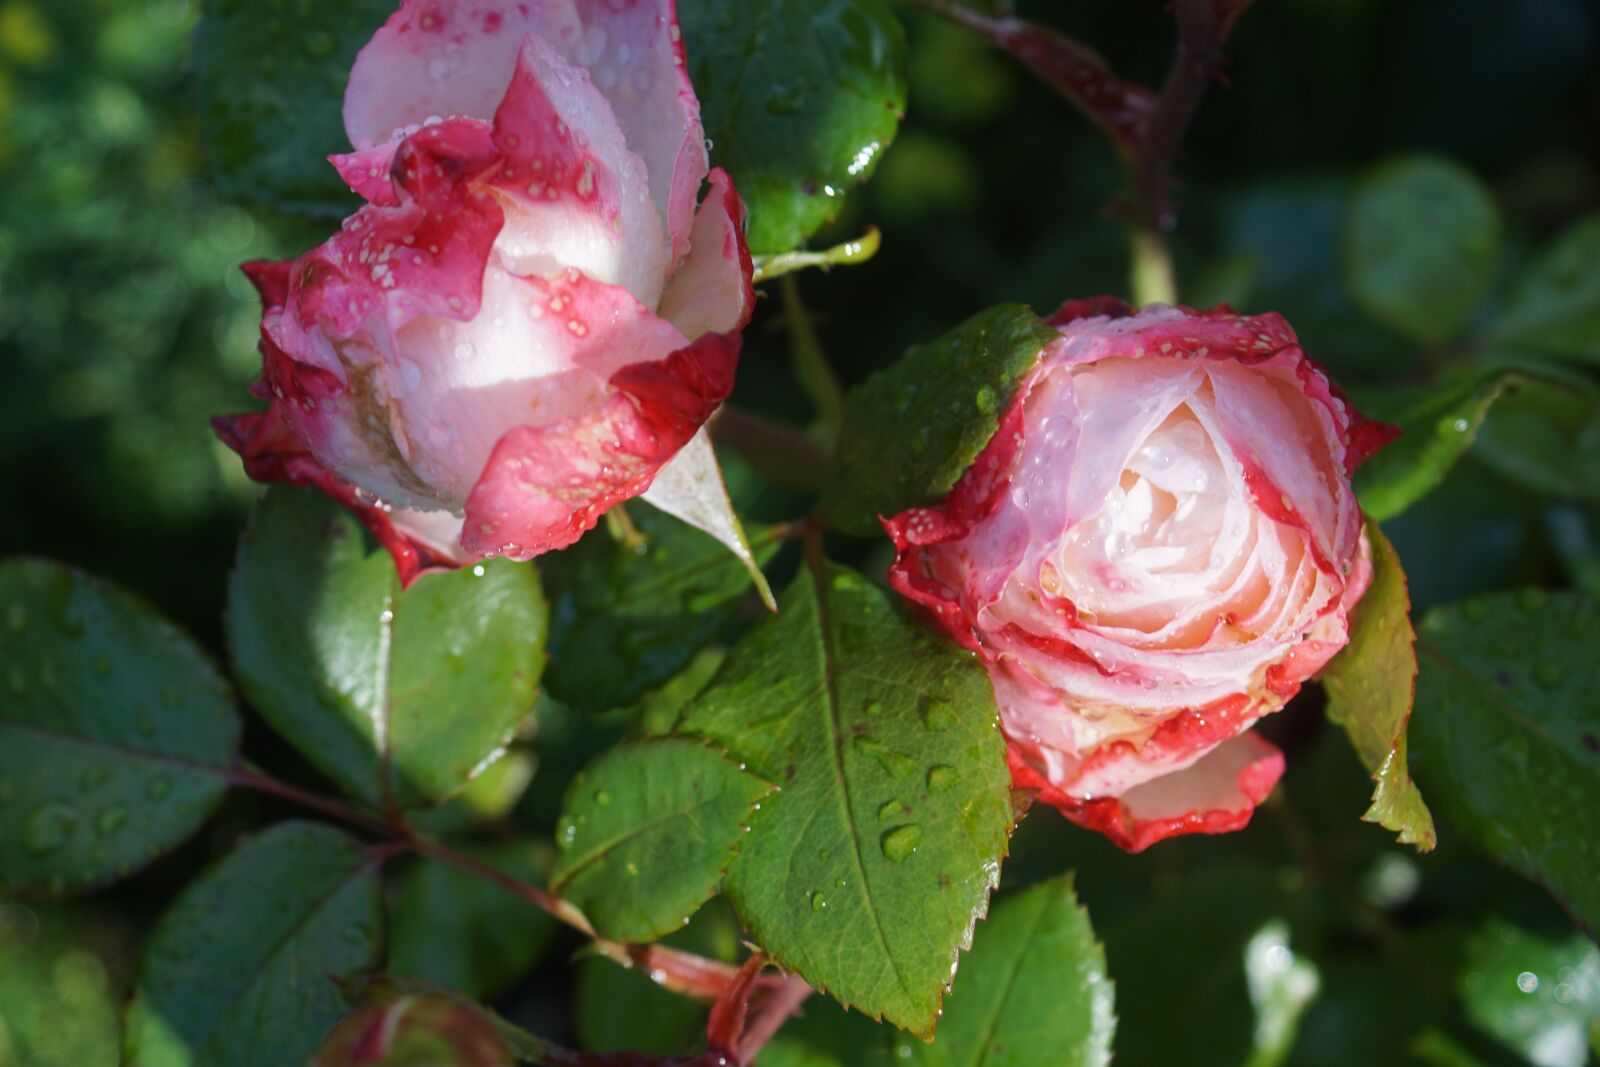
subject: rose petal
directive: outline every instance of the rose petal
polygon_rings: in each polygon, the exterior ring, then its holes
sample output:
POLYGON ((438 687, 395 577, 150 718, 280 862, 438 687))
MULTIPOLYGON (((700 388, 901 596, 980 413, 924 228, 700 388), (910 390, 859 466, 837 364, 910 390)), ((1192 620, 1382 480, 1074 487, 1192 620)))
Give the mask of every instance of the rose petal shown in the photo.
POLYGON ((496 445, 482 475, 467 500, 463 544, 472 553, 524 559, 574 542, 609 506, 645 491, 661 468, 689 442, 731 388, 739 344, 737 335, 707 334, 662 359, 625 367, 610 378, 613 395, 568 421, 548 427, 518 427, 507 432, 496 445))
POLYGON ((417 577, 434 570, 449 569, 470 561, 456 540, 461 521, 448 513, 381 509, 355 491, 354 487, 322 466, 281 419, 276 405, 267 412, 214 418, 211 423, 219 437, 243 458, 246 471, 256 482, 276 482, 316 488, 353 511, 393 558, 403 586, 409 586, 417 577))
POLYGON ((673 322, 686 337, 693 338, 707 332, 725 332, 742 329, 748 322, 754 307, 753 265, 744 237, 745 209, 725 172, 719 168, 710 173, 711 189, 696 215, 686 258, 674 274, 660 302, 659 314, 673 322))
POLYGON ((697 102, 685 68, 680 34, 671 0, 405 0, 356 57, 345 96, 344 123, 352 144, 360 149, 384 142, 395 129, 455 115, 488 119, 504 96, 525 35, 533 34, 591 73, 593 82, 609 101, 632 149, 644 160, 653 202, 670 238, 673 263, 685 254, 699 186, 709 167, 697 102))
POLYGON ((644 166, 628 146, 610 107, 582 69, 574 67, 548 43, 530 34, 523 43, 509 87, 494 116, 494 142, 504 157, 488 182, 504 200, 507 221, 495 249, 507 268, 518 274, 551 274, 564 267, 576 267, 595 279, 627 287, 642 304, 653 308, 659 301, 668 265, 662 220, 651 199, 644 166))

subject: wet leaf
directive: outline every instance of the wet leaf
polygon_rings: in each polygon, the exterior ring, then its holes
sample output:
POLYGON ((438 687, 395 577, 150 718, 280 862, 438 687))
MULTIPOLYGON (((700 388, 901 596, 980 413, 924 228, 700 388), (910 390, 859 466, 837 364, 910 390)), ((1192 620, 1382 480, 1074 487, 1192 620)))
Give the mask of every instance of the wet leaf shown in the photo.
POLYGON ((1437 841, 1432 819, 1407 767, 1407 726, 1414 702, 1417 665, 1409 593, 1398 556, 1376 523, 1369 521, 1366 534, 1372 547, 1374 572, 1372 584, 1355 609, 1349 644, 1326 666, 1320 677, 1328 694, 1327 718, 1344 729, 1376 785, 1371 806, 1362 818, 1397 832, 1401 841, 1427 852, 1437 841))
POLYGON ((913 348, 896 363, 850 392, 835 465, 821 498, 820 513, 838 528, 863 536, 882 535, 876 517, 893 515, 908 507, 929 504, 945 495, 991 439, 1022 378, 1033 366, 1041 349, 1059 334, 1022 305, 1005 304, 983 311, 933 342, 913 348))
POLYGON ((931 1046, 908 1044, 911 1062, 936 1067, 979 1064, 989 1067, 1101 1067, 1110 1062, 1114 1025, 1112 984, 1106 973, 1104 953, 1091 928, 1088 914, 1074 897, 1070 877, 1062 877, 1004 896, 975 931, 972 950, 964 959, 931 1046))
MULTIPOLYGON (((543 570, 552 605, 551 661, 546 680, 551 695, 580 710, 594 712, 627 705, 680 672, 707 643, 732 640, 763 612, 751 592, 751 581, 741 563, 711 537, 646 504, 630 503, 626 511, 643 540, 636 544, 625 544, 604 528, 592 531, 569 550, 544 557, 543 570)), ((752 548, 757 564, 770 560, 780 546, 774 529, 752 527, 752 548)))
POLYGON ((183 891, 146 942, 126 1021, 124 1050, 126 1061, 139 1067, 285 1067, 303 1062, 345 1010, 336 978, 376 967, 382 957, 383 912, 378 857, 346 834, 321 824, 283 822, 251 839, 183 891))
POLYGON ((895 135, 906 101, 904 32, 884 0, 687 0, 678 7, 691 76, 699 97, 713 163, 727 168, 750 212, 749 245, 754 254, 781 253, 798 246, 837 211, 845 191, 871 174, 879 155, 895 135))
POLYGON ((0 892, 23 894, 83 892, 132 873, 192 834, 219 803, 236 762, 240 725, 229 689, 215 667, 191 639, 130 594, 74 570, 44 561, 13 560, 0 564, 0 892))
POLYGON ((969 655, 897 612, 886 594, 852 571, 817 560, 780 598, 780 610, 732 649, 721 671, 684 717, 679 730, 710 738, 780 788, 762 807, 727 877, 726 894, 751 934, 767 953, 843 1003, 923 1035, 930 1031, 957 958, 996 881, 1011 822, 1010 786, 993 697, 982 669, 969 655))
POLYGON ((1529 588, 1513 593, 1485 595, 1433 609, 1419 627, 1420 670, 1410 736, 1413 769, 1435 811, 1487 853, 1549 889, 1580 923, 1592 930, 1600 926, 1600 662, 1593 651, 1600 643, 1600 603, 1576 595, 1529 588))
POLYGON ((558 853, 550 878, 551 892, 579 907, 602 936, 630 943, 648 943, 686 924, 690 915, 715 893, 746 832, 748 820, 772 787, 705 745, 686 738, 659 738, 621 745, 589 765, 573 780, 556 833, 558 853))
POLYGON ((348 792, 372 805, 426 806, 457 794, 510 739, 531 710, 542 665, 547 611, 533 567, 497 560, 451 572, 425 575, 403 593, 390 555, 370 541, 351 513, 309 490, 274 488, 259 503, 243 537, 230 585, 226 637, 242 691, 267 721, 348 792))

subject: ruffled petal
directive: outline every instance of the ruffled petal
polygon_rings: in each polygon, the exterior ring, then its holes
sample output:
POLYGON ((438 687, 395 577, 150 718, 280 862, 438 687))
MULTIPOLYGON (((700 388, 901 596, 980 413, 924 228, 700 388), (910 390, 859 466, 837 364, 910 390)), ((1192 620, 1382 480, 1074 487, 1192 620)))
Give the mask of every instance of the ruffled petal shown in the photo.
POLYGON ((745 209, 725 172, 719 168, 710 173, 711 189, 696 215, 686 258, 673 275, 659 305, 659 313, 677 326, 686 337, 693 338, 708 332, 727 332, 741 329, 748 323, 754 307, 753 266, 744 235, 745 209))
POLYGON ((525 36, 532 33, 558 45, 582 33, 571 0, 405 0, 356 56, 345 93, 343 111, 346 134, 357 149, 383 144, 397 130, 436 119, 460 116, 489 120, 506 92, 525 36))
POLYGON ((418 577, 433 570, 450 569, 470 561, 458 543, 460 520, 448 513, 383 509, 359 493, 352 485, 323 467, 281 419, 277 404, 266 412, 216 417, 211 422, 219 438, 242 457, 247 474, 257 482, 290 484, 315 488, 354 511, 371 533, 392 556, 403 585, 408 586, 418 577))
POLYGON ((495 112, 493 138, 503 157, 487 182, 505 202, 506 220, 496 251, 508 269, 519 274, 552 274, 564 267, 576 267, 595 279, 627 287, 644 306, 657 305, 669 264, 661 218, 651 199, 644 165, 629 148, 610 107, 581 68, 574 67, 546 41, 530 34, 523 43, 507 93, 495 112))
POLYGON ((506 92, 523 40, 529 33, 554 47, 572 64, 585 68, 615 113, 630 146, 645 162, 651 196, 670 242, 674 263, 686 252, 697 194, 709 164, 698 106, 685 66, 680 32, 671 0, 406 0, 360 52, 353 67, 344 102, 345 131, 358 149, 382 143, 397 129, 452 115, 489 119, 506 92))

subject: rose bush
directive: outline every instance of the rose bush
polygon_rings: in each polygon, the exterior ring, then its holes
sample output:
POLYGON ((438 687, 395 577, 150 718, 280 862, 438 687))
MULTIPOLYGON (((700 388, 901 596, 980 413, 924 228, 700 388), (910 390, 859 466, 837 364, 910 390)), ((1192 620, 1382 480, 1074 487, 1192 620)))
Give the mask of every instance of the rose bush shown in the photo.
POLYGON ((638 494, 737 545, 737 533, 702 425, 729 391, 752 296, 741 203, 725 173, 710 172, 711 193, 695 208, 709 161, 671 0, 527 2, 407 0, 361 51, 350 74, 343 119, 355 152, 331 158, 346 183, 368 201, 327 242, 290 262, 253 262, 244 267, 263 297, 261 394, 272 401, 268 412, 217 419, 216 428, 256 480, 309 483, 358 510, 409 578, 424 568, 498 555, 522 559, 572 543, 610 505, 638 494))
POLYGON ((991 441, 941 504, 904 511, 884 523, 898 549, 890 581, 959 642, 983 655, 999 702, 1013 776, 1072 818, 1134 851, 1176 833, 1228 831, 1243 825, 1283 772, 1282 755, 1249 727, 1292 697, 1348 640, 1347 613, 1370 583, 1371 561, 1350 476, 1358 463, 1387 440, 1387 429, 1362 418, 1307 356, 1282 317, 1152 306, 1137 314, 1118 300, 1069 301, 1049 322, 1060 331, 1025 377, 991 441))

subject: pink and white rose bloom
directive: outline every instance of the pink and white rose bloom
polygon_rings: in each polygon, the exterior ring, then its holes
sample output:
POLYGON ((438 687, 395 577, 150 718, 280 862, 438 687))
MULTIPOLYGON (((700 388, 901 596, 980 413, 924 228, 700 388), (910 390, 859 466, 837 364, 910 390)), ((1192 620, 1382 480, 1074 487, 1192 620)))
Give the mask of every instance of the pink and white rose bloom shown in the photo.
POLYGON ((740 340, 753 300, 741 204, 724 172, 711 170, 672 0, 405 0, 354 61, 344 104, 345 127, 355 150, 331 162, 366 202, 326 243, 290 262, 255 262, 244 267, 263 297, 261 394, 272 401, 268 412, 217 419, 217 429, 257 480, 312 484, 360 511, 409 580, 422 570, 497 555, 523 559, 572 543, 614 503, 639 494, 739 548, 742 542, 702 425, 731 389, 740 340))
POLYGON ((1279 708, 1348 641, 1347 613, 1371 583, 1370 553, 1350 476, 1355 466, 1389 439, 1389 429, 1362 419, 1304 352, 1282 317, 1152 306, 1137 314, 1118 300, 1068 302, 1050 321, 1060 332, 1022 382, 994 437, 942 503, 901 513, 885 523, 898 551, 890 581, 955 639, 983 656, 998 698, 1014 779, 1075 820, 1134 852, 1173 834, 1237 830, 1271 790, 1284 769, 1281 752, 1249 727, 1279 708))

